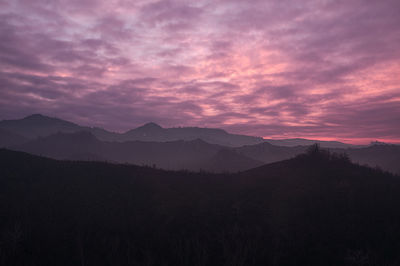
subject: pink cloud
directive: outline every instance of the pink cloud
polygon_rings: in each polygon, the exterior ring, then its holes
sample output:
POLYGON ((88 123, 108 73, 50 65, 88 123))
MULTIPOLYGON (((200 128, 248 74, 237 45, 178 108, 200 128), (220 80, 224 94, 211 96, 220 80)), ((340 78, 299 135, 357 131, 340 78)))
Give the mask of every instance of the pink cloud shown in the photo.
POLYGON ((167 0, 155 1, 88 1, 48 1, 6 0, 1 3, 0 24, 0 119, 13 118, 40 112, 91 125, 103 126, 109 129, 123 131, 148 121, 155 121, 165 126, 194 125, 226 128, 234 132, 267 137, 308 137, 363 142, 376 139, 400 142, 400 64, 400 16, 400 3, 394 0, 382 1, 252 1, 229 0, 209 1, 167 0))

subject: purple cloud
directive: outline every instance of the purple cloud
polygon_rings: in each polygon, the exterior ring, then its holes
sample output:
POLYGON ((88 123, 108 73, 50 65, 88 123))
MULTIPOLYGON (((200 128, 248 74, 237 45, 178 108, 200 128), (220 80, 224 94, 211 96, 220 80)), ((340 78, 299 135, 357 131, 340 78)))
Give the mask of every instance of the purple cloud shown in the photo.
POLYGON ((379 1, 350 0, 346 1, 260 1, 223 0, 213 1, 164 0, 156 1, 96 0, 84 1, 4 0, 0 5, 0 119, 16 118, 38 112, 57 116, 90 126, 102 126, 108 129, 123 131, 149 121, 157 122, 165 126, 206 126, 219 127, 239 133, 269 137, 306 137, 343 140, 357 143, 377 140, 400 142, 400 78, 400 15, 400 2, 395 0, 379 1))

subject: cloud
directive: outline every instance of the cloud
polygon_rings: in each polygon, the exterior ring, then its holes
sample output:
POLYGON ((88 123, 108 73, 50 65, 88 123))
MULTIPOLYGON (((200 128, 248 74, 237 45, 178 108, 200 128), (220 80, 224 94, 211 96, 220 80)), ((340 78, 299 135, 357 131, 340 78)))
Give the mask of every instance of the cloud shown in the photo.
POLYGON ((234 0, 200 1, 176 0, 142 1, 111 0, 69 1, 63 0, 53 1, 6 0, 1 2, 0 19, 0 119, 20 117, 32 113, 42 112, 89 125, 103 126, 110 129, 123 131, 149 121, 155 121, 165 126, 190 125, 220 127, 239 133, 269 137, 305 137, 326 138, 363 142, 374 139, 400 141, 399 117, 400 103, 399 89, 400 53, 400 4, 397 0, 377 1, 352 0, 342 1, 248 1, 234 0))

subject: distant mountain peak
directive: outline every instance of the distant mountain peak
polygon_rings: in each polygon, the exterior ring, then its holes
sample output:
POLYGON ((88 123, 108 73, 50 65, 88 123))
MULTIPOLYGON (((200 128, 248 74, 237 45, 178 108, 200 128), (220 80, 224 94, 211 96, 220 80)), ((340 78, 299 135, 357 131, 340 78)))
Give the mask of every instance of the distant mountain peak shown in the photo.
POLYGON ((222 129, 214 128, 190 127, 178 127, 164 128, 156 123, 150 122, 122 133, 113 132, 100 128, 84 126, 58 118, 37 113, 25 117, 21 119, 7 120, 0 121, 0 127, 9 131, 14 132, 29 139, 33 139, 40 137, 49 136, 58 132, 62 132, 69 133, 83 130, 92 132, 99 140, 114 141, 118 142, 139 140, 161 142, 181 140, 189 141, 194 140, 199 138, 210 144, 216 144, 224 146, 235 147, 257 144, 264 141, 262 138, 228 133, 228 132, 222 129))
POLYGON ((388 143, 377 141, 371 141, 370 146, 379 145, 390 145, 388 143))
POLYGON ((203 144, 203 143, 210 144, 208 143, 202 139, 201 138, 197 138, 190 141, 190 142, 194 143, 198 143, 203 144))
POLYGON ((47 119, 51 119, 50 117, 42 115, 43 114, 36 113, 38 114, 33 114, 25 117, 22 119, 28 120, 32 120, 47 119))
POLYGON ((148 122, 150 123, 147 123, 140 127, 137 128, 139 129, 161 129, 163 128, 159 125, 153 122, 148 122))
POLYGON ((198 146, 202 146, 217 145, 215 144, 211 144, 207 142, 200 138, 195 139, 186 141, 186 145, 187 144, 198 146))
POLYGON ((36 125, 40 125, 44 123, 50 123, 53 125, 70 125, 77 126, 77 125, 71 122, 54 117, 51 117, 47 116, 37 113, 38 114, 33 114, 25 117, 21 120, 30 123, 35 123, 36 125))

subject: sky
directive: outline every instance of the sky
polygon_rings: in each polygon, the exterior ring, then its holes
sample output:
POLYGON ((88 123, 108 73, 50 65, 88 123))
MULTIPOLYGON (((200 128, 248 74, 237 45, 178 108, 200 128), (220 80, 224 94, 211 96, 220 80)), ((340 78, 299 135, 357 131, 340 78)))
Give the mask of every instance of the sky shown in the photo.
POLYGON ((214 0, 206 1, 170 0, 150 1, 134 0, 0 0, 0 119, 16 119, 35 113, 58 117, 84 125, 101 127, 122 132, 151 121, 166 127, 185 126, 213 127, 222 128, 230 132, 272 138, 288 138, 299 137, 326 140, 336 140, 360 144, 376 140, 400 143, 400 0, 313 0, 307 1, 269 0, 214 0))

